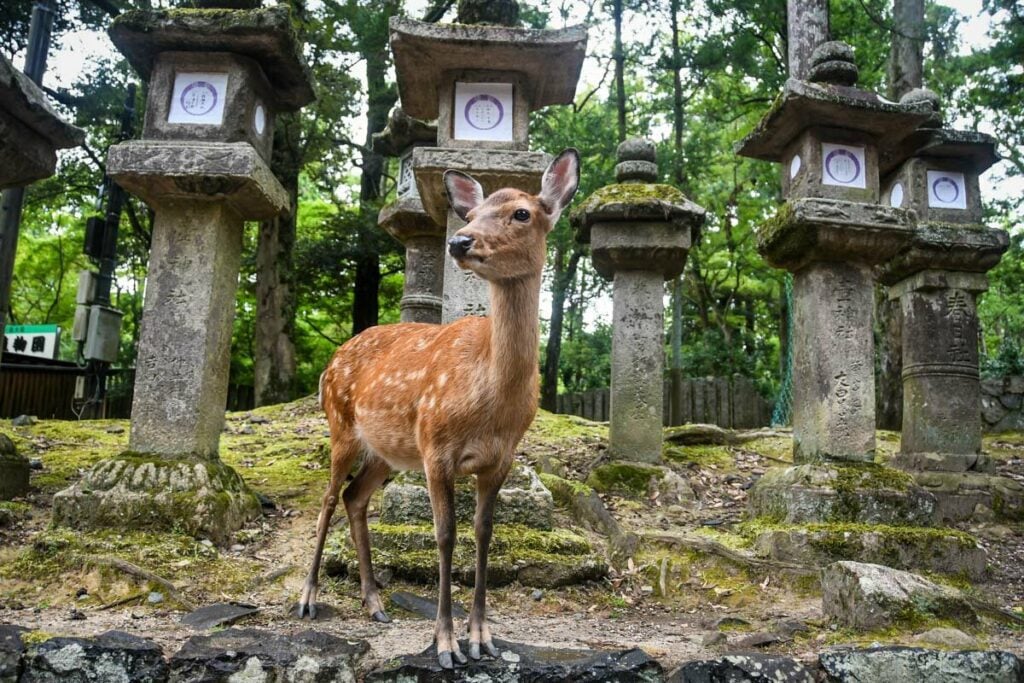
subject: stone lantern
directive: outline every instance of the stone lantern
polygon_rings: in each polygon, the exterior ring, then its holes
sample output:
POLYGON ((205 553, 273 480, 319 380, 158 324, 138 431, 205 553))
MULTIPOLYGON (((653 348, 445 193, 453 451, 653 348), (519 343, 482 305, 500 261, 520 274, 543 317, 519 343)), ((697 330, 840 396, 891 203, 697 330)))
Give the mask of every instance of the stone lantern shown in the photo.
POLYGON ((424 209, 416 184, 412 164, 413 151, 416 147, 436 145, 437 133, 436 126, 408 117, 399 106, 392 110, 388 126, 381 133, 374 135, 373 148, 377 153, 399 158, 397 198, 379 212, 378 224, 406 247, 406 263, 403 296, 401 302, 401 322, 440 323, 442 318, 441 296, 442 292, 445 254, 445 223, 436 223, 424 209))
POLYGON ((56 150, 78 146, 84 141, 84 131, 66 122, 53 110, 41 89, 26 76, 15 68, 4 56, 0 54, 0 188, 22 186, 53 175, 56 165, 56 150))
POLYGON ((224 424, 232 327, 244 221, 273 217, 288 206, 287 193, 268 168, 276 113, 297 109, 314 99, 311 83, 285 6, 253 10, 142 10, 122 13, 111 25, 110 38, 138 72, 150 81, 142 139, 118 144, 109 151, 108 172, 121 186, 149 203, 155 215, 133 402, 129 454, 97 464, 80 483, 56 495, 54 518, 59 523, 74 526, 101 525, 175 527, 221 541, 260 510, 257 500, 238 475, 218 459, 219 436, 224 424))
MULTIPOLYGON (((411 161, 423 209, 438 225, 445 225, 448 237, 465 225, 449 207, 441 178, 445 170, 454 169, 472 174, 488 193, 509 186, 536 193, 549 159, 545 153, 527 151, 529 113, 549 105, 572 103, 585 52, 587 31, 582 27, 553 30, 520 29, 497 26, 430 24, 395 16, 390 21, 390 38, 402 108, 409 116, 424 120, 437 120, 437 144, 414 148, 411 161)), ((466 315, 482 315, 488 311, 488 289, 484 281, 445 258, 441 321, 448 322, 466 315)))
POLYGON ((683 272, 688 252, 706 216, 703 208, 689 201, 677 188, 657 183, 658 176, 654 145, 647 140, 631 139, 620 144, 617 151, 616 183, 600 189, 583 201, 572 217, 580 241, 591 244, 592 261, 599 274, 613 282, 613 335, 611 360, 610 449, 614 458, 647 462, 660 462, 662 455, 664 336, 664 282, 683 272))
POLYGON ((873 281, 871 267, 892 257, 911 239, 914 215, 904 209, 879 205, 879 151, 897 144, 929 116, 926 104, 895 104, 853 86, 858 75, 849 46, 834 42, 820 44, 811 55, 810 82, 789 79, 775 105, 750 135, 737 145, 738 154, 781 163, 784 205, 758 233, 759 251, 769 264, 793 272, 793 401, 794 459, 797 463, 829 460, 873 461, 875 449, 874 349, 872 334, 873 281))

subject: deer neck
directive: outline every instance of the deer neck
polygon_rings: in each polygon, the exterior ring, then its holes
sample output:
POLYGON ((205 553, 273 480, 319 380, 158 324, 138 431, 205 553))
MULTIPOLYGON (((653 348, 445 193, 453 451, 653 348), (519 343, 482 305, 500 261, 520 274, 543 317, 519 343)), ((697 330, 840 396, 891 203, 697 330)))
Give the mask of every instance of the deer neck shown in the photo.
POLYGON ((538 371, 539 321, 539 301, 541 278, 540 273, 523 278, 490 283, 491 328, 490 349, 490 370, 499 390, 507 397, 509 392, 528 392, 531 397, 536 393, 536 376, 538 371))

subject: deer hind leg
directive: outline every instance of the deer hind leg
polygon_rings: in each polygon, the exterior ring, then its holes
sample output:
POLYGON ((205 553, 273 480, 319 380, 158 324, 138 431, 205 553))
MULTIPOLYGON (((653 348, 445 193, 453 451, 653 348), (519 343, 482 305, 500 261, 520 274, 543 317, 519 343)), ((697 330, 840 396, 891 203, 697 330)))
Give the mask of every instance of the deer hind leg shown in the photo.
POLYGON ((493 528, 493 514, 498 493, 507 474, 507 470, 477 475, 477 500, 474 527, 476 542, 476 558, 473 602, 468 624, 469 636, 469 657, 478 661, 481 657, 481 646, 488 655, 497 658, 498 652, 494 645, 486 619, 486 598, 488 554, 493 528))
POLYGON ((324 495, 317 525, 317 542, 310 571, 307 576, 297 610, 297 616, 301 618, 308 615, 311 620, 317 617, 316 601, 318 592, 318 576, 324 547, 332 516, 336 508, 340 489, 361 450, 359 444, 347 434, 336 436, 332 433, 331 444, 331 471, 329 484, 324 495))
POLYGON ((345 489, 343 497, 350 524, 352 540, 357 552, 363 604, 373 620, 383 623, 389 623, 390 619, 384 610, 372 568, 370 541, 367 523, 367 508, 371 495, 389 476, 391 469, 387 462, 376 456, 368 455, 363 467, 350 484, 345 489))
POLYGON ((461 651, 454 633, 452 617, 451 582, 451 567, 456 535, 454 491, 454 474, 441 468, 432 468, 428 462, 426 472, 429 495, 433 513, 436 537, 439 553, 439 581, 438 604, 435 632, 435 642, 440 666, 445 669, 454 669, 454 663, 464 664, 468 661, 461 651))

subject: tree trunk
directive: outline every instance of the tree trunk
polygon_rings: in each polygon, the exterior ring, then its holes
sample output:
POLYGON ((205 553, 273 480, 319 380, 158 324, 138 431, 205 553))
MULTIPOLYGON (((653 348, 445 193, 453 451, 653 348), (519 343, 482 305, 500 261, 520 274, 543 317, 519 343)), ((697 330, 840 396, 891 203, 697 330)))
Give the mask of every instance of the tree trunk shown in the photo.
POLYGON ((683 101, 681 77, 681 70, 682 66, 679 39, 678 15, 680 8, 679 0, 671 0, 670 5, 671 15, 670 19, 672 42, 673 101, 673 146, 674 150, 673 173, 674 182, 678 185, 683 185, 684 181, 683 172, 682 146, 683 132, 683 101))
POLYGON ((787 0, 787 47, 789 76, 793 78, 805 79, 809 70, 811 54, 816 46, 829 40, 829 7, 828 0, 787 0))
POLYGON ((888 97, 897 102, 906 92, 923 86, 923 49, 925 38, 924 15, 924 0, 894 0, 893 11, 893 26, 890 55, 888 66, 888 97))
POLYGON ((552 287, 552 304, 547 345, 545 349, 545 360, 542 373, 541 386, 541 408, 554 412, 557 407, 558 373, 566 296, 574 279, 582 251, 574 240, 568 263, 562 268, 561 263, 564 258, 564 253, 556 254, 555 263, 555 270, 552 287))
POLYGON ((623 0, 614 0, 613 5, 614 39, 614 50, 616 93, 617 125, 618 141, 623 142, 626 138, 626 107, 624 87, 624 64, 625 58, 622 40, 623 0))

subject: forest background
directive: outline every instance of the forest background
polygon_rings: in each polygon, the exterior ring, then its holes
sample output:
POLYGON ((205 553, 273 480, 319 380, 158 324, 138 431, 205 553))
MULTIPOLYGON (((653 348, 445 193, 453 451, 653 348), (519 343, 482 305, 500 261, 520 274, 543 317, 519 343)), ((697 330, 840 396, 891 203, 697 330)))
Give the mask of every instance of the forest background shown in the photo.
MULTIPOLYGON (((786 274, 768 267, 756 252, 755 230, 781 202, 776 166, 738 157, 731 150, 768 108, 786 79, 785 0, 567 0, 551 3, 520 2, 521 25, 551 29, 585 22, 590 35, 583 75, 572 106, 552 106, 531 116, 531 147, 553 153, 572 145, 583 153, 582 197, 613 180, 615 147, 628 136, 645 136, 656 142, 661 175, 707 209, 707 223, 680 279, 666 284, 666 355, 685 377, 748 375, 770 399, 779 389, 786 349, 786 274)), ((247 229, 232 346, 231 383, 255 385, 257 404, 280 402, 315 391, 319 374, 338 345, 368 326, 399 321, 404 249, 375 225, 378 209, 394 197, 396 163, 372 152, 370 135, 383 129, 398 96, 387 43, 389 17, 402 14, 427 21, 453 21, 458 10, 454 0, 315 0, 288 0, 320 97, 300 113, 277 118, 273 169, 296 201, 294 213, 247 229)), ((1004 159, 983 180, 987 224, 1011 231, 1012 247, 995 270, 979 307, 984 374, 1024 374, 1024 158, 1024 4, 1011 0, 924 2, 923 23, 906 24, 903 0, 844 0, 831 0, 831 37, 854 45, 862 87, 895 96, 890 48, 895 36, 910 39, 923 46, 925 85, 941 95, 947 123, 996 135, 1004 159)), ((78 270, 91 266, 82 252, 86 219, 96 213, 106 150, 117 139, 127 86, 139 79, 109 43, 104 30, 113 16, 129 8, 162 6, 148 0, 59 0, 45 86, 63 114, 87 131, 86 147, 62 153, 57 175, 28 189, 8 314, 8 324, 57 324, 71 331, 78 270)), ((608 386, 610 342, 610 287, 592 269, 586 247, 577 243, 565 217, 550 236, 542 306, 542 402, 550 408, 555 394, 608 386)), ((132 367, 138 338, 153 216, 144 203, 131 198, 122 217, 113 304, 125 313, 119 366, 132 367)), ((33 0, 5 0, 0 6, 0 46, 18 67, 22 64, 33 0)), ((879 394, 900 383, 886 375, 893 344, 885 326, 891 314, 879 293, 879 394)), ((140 82, 134 109, 140 123, 147 88, 140 82)), ((74 360, 75 348, 66 332, 61 358, 74 360)))

